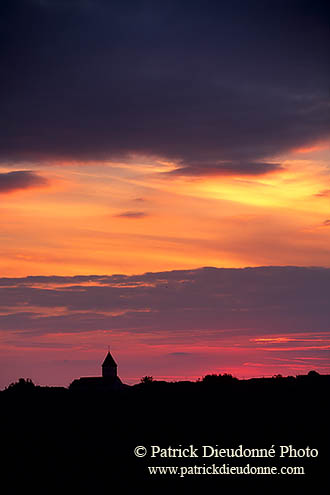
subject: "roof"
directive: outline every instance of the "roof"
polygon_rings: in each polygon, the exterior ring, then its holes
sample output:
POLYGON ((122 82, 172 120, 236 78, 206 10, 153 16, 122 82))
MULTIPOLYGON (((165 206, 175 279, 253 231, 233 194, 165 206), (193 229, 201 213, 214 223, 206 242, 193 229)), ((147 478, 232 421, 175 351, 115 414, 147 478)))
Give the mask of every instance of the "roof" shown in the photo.
POLYGON ((70 384, 69 388, 71 389, 75 389, 98 388, 101 386, 102 382, 102 377, 83 377, 76 379, 70 384))
POLYGON ((116 367, 117 365, 109 351, 108 352, 104 361, 102 365, 102 367, 106 366, 107 367, 116 367))
POLYGON ((118 390, 129 387, 128 385, 124 385, 117 376, 113 378, 97 377, 83 377, 76 379, 70 384, 69 388, 74 390, 93 391, 103 391, 118 390))

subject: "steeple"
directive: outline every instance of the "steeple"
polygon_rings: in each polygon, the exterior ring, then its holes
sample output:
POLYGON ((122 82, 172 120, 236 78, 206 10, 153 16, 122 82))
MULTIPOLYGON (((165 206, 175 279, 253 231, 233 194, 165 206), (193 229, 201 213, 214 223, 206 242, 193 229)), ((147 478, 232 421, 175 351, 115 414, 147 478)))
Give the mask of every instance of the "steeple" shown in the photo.
POLYGON ((102 367, 102 377, 105 378, 110 378, 114 379, 117 378, 117 365, 112 356, 108 347, 108 352, 103 362, 102 367))

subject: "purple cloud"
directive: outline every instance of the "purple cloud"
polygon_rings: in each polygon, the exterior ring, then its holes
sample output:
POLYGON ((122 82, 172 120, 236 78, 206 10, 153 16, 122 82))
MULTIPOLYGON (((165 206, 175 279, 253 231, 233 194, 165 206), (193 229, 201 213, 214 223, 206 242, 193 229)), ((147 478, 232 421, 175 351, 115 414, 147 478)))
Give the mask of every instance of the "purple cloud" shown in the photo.
POLYGON ((207 175, 212 176, 230 176, 234 175, 255 176, 262 175, 273 172, 278 171, 284 168, 278 163, 252 162, 241 162, 237 163, 229 162, 224 163, 200 163, 185 165, 169 172, 163 172, 167 175, 190 176, 203 176, 207 175))
POLYGON ((43 186, 47 185, 48 181, 43 177, 34 172, 30 171, 15 171, 11 172, 5 173, 0 173, 0 193, 6 193, 18 190, 26 189, 30 188, 43 186))
POLYGON ((115 216, 115 217, 132 219, 136 219, 143 218, 147 216, 148 216, 146 212, 140 211, 125 211, 123 212, 113 216, 115 216))
POLYGON ((330 334, 330 308, 329 304, 330 282, 330 268, 268 267, 237 269, 219 269, 208 267, 194 270, 182 270, 134 275, 4 278, 0 279, 0 328, 2 347, 2 381, 0 387, 8 384, 16 376, 29 376, 45 383, 66 383, 77 376, 98 373, 98 366, 82 364, 78 366, 52 367, 53 359, 96 359, 111 342, 120 358, 121 376, 134 382, 148 373, 158 377, 200 376, 210 372, 229 372, 243 376, 252 376, 277 373, 294 374, 314 369, 329 373, 330 334), (13 348, 19 357, 12 362, 13 348), (48 376, 44 367, 47 359, 48 376))
POLYGON ((324 268, 277 267, 262 267, 261 268, 229 269, 204 268, 196 270, 182 270, 130 276, 125 275, 68 277, 30 277, 18 279, 0 279, 0 327, 2 331, 15 330, 32 334, 67 332, 81 332, 112 329, 120 332, 147 333, 161 332, 174 338, 183 338, 181 333, 212 338, 222 336, 255 336, 274 333, 329 332, 330 310, 327 297, 330 292, 330 269, 324 268), (60 315, 55 311, 61 307, 60 315))
POLYGON ((182 173, 196 175, 211 173, 207 165, 221 161, 248 163, 251 169, 261 173, 253 164, 265 161, 284 152, 329 137, 330 121, 328 104, 329 82, 329 32, 328 27, 329 7, 327 2, 270 2, 265 9, 257 2, 250 0, 236 4, 216 1, 122 2, 99 0, 92 2, 46 2, 12 0, 0 3, 0 15, 4 26, 1 58, 2 76, 1 109, 2 129, 0 147, 0 159, 3 163, 46 159, 102 160, 124 158, 132 152, 180 160, 188 166, 182 173), (192 167, 196 161, 206 165, 192 167))

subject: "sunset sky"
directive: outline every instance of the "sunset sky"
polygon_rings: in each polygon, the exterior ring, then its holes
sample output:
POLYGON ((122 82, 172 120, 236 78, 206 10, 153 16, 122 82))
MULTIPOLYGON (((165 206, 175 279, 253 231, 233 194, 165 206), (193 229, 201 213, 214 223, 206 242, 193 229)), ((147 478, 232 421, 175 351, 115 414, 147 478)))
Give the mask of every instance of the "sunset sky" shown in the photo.
POLYGON ((163 379, 195 379, 211 372, 228 372, 240 377, 298 374, 314 369, 330 374, 330 126, 329 7, 326 1, 207 1, 3 0, 0 6, 1 25, 0 244, 0 389, 22 376, 32 378, 36 383, 68 385, 75 376, 97 375, 109 344, 118 363, 120 377, 127 383, 136 383, 144 374, 163 379))

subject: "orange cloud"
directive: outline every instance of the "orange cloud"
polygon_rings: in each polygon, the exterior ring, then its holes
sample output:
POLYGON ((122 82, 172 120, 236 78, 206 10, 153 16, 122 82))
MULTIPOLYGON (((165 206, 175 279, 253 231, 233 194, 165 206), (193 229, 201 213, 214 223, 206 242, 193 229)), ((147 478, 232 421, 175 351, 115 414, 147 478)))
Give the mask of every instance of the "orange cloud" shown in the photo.
POLYGON ((52 166, 51 185, 38 190, 43 194, 20 191, 20 195, 4 195, 0 220, 2 256, 0 260, 0 268, 6 275, 100 273, 137 273, 144 271, 190 268, 208 265, 230 267, 252 266, 273 264, 330 265, 327 247, 330 236, 328 229, 314 229, 323 223, 328 214, 326 202, 315 196, 315 191, 327 191, 327 177, 322 163, 281 160, 285 167, 276 173, 244 180, 229 176, 200 178, 196 182, 177 176, 170 181, 158 171, 166 165, 150 159, 143 167, 142 158, 133 157, 130 163, 111 165, 107 163, 80 166, 76 163, 52 166))
POLYGON ((328 146, 324 144, 316 144, 310 146, 302 147, 294 149, 294 152, 297 153, 306 154, 324 150, 325 148, 326 150, 328 146))

